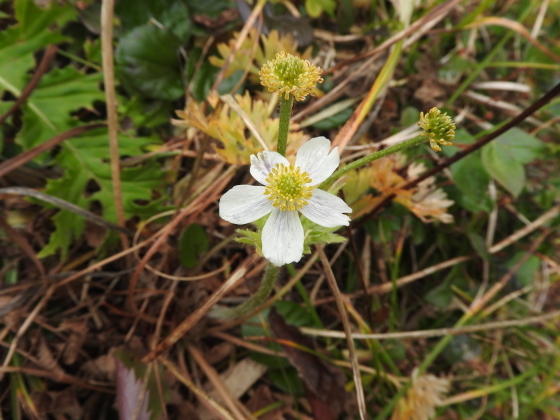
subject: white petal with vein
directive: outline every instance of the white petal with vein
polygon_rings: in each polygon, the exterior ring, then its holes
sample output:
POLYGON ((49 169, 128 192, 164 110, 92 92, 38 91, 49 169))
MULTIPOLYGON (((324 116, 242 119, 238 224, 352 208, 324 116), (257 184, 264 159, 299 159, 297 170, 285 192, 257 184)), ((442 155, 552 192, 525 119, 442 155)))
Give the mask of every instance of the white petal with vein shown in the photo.
POLYGON ((262 232, 262 250, 265 258, 278 267, 292 262, 296 262, 301 259, 303 252, 304 233, 297 211, 282 211, 276 208, 272 212, 265 225, 262 232))
POLYGON ((264 216, 272 211, 273 207, 271 203, 264 194, 265 187, 259 186, 240 185, 234 187, 223 195, 219 203, 219 213, 221 218, 233 224, 244 224, 252 222, 264 216))
POLYGON ((334 227, 343 225, 348 226, 351 219, 344 213, 351 213, 352 209, 340 198, 323 190, 315 189, 313 192, 313 196, 308 200, 309 204, 300 210, 309 220, 321 226, 328 227, 334 227))
POLYGON ((298 150, 296 158, 296 165, 309 174, 312 180, 311 185, 317 185, 327 179, 336 169, 339 165, 340 159, 337 146, 330 152, 331 143, 326 137, 317 137, 308 141, 298 150))

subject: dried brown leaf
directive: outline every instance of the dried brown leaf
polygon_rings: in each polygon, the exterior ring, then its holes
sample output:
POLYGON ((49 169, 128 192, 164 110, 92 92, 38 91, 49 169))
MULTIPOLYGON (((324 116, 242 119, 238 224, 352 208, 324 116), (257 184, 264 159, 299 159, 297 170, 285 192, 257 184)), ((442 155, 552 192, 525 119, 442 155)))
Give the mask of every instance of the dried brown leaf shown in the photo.
MULTIPOLYGON (((294 346, 282 343, 283 348, 290 362, 296 369, 304 384, 309 402, 312 407, 314 418, 318 420, 336 420, 340 415, 344 406, 346 393, 344 386, 346 378, 344 373, 338 368, 326 362, 317 356, 299 349, 294 346)), ((311 349, 315 349, 315 344, 311 338, 302 334, 298 328, 287 324, 283 317, 273 308, 269 315, 269 323, 274 336, 285 342, 290 342, 311 349)))

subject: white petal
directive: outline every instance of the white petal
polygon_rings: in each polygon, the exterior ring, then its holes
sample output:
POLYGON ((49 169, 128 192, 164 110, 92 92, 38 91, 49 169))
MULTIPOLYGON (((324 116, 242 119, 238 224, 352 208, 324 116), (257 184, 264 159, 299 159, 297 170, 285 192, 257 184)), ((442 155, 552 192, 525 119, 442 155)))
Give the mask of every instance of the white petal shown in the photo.
POLYGON ((292 262, 296 262, 301 259, 303 252, 304 233, 297 211, 282 211, 276 208, 272 212, 265 225, 262 232, 262 250, 265 258, 278 267, 292 262))
POLYGON ((296 165, 309 174, 312 180, 311 185, 318 185, 329 177, 336 169, 339 165, 340 161, 340 157, 338 153, 338 147, 336 147, 329 153, 331 145, 331 141, 324 137, 317 137, 308 141, 298 150, 296 158, 296 165))
POLYGON ((245 224, 257 220, 272 211, 273 207, 271 203, 264 194, 265 187, 259 186, 240 185, 234 187, 222 196, 219 203, 219 213, 221 218, 233 224, 245 224))
POLYGON ((267 185, 266 179, 271 170, 276 164, 281 163, 287 166, 291 165, 290 164, 287 159, 278 153, 273 151, 266 151, 250 156, 251 163, 250 170, 251 175, 260 183, 264 185, 267 185))
POLYGON ((351 213, 352 209, 340 198, 323 190, 315 189, 313 192, 313 196, 308 200, 309 204, 305 206, 300 210, 308 219, 317 224, 324 227, 334 227, 343 225, 348 226, 350 221, 349 217, 342 213, 351 213))

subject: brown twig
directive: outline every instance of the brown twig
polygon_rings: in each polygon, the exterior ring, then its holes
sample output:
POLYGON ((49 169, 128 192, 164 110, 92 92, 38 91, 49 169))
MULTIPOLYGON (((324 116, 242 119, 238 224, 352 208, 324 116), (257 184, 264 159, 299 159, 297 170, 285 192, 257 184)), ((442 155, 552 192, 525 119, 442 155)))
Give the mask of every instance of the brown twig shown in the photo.
POLYGON ((134 300, 134 290, 139 279, 140 275, 149 261, 163 243, 179 225, 183 221, 187 220, 187 217, 192 218, 196 217, 203 209, 216 199, 233 175, 236 168, 231 165, 214 184, 213 187, 206 190, 206 194, 202 194, 192 201, 188 206, 181 210, 173 220, 163 228, 161 233, 146 253, 139 263, 130 280, 128 291, 128 304, 135 315, 138 315, 145 319, 149 319, 153 322, 157 322, 156 318, 149 317, 138 312, 138 309, 134 300))
POLYGON ((0 125, 22 105, 31 94, 40 81, 42 77, 48 69, 58 49, 57 45, 49 45, 46 50, 38 67, 31 79, 14 103, 6 113, 0 117, 0 125))
POLYGON ((359 411, 361 419, 364 420, 367 418, 367 413, 364 394, 358 360, 352 336, 351 328, 347 313, 333 272, 322 246, 317 245, 316 248, 324 269, 327 280, 334 296, 337 307, 342 323, 348 347, 353 373, 354 382, 356 387, 356 393, 359 411))
POLYGON ((106 126, 104 124, 98 123, 96 124, 86 125, 74 128, 55 136, 41 144, 18 155, 0 164, 0 177, 1 177, 21 166, 55 146, 70 138, 77 136, 87 131, 106 126))
MULTIPOLYGON (((113 36, 114 0, 103 0, 101 10, 101 32, 102 58, 104 83, 106 102, 111 172, 111 174, 117 221, 119 225, 124 227, 126 223, 122 193, 120 174, 120 161, 118 137, 118 130, 117 103, 114 79, 113 36)), ((121 241, 123 249, 127 249, 130 245, 128 237, 121 233, 121 241)))
POLYGON ((215 292, 196 310, 172 331, 170 335, 163 340, 149 353, 142 360, 143 363, 148 363, 152 361, 168 349, 187 333, 226 293, 234 288, 244 277, 250 268, 259 258, 257 254, 254 254, 249 257, 237 268, 223 285, 215 292))

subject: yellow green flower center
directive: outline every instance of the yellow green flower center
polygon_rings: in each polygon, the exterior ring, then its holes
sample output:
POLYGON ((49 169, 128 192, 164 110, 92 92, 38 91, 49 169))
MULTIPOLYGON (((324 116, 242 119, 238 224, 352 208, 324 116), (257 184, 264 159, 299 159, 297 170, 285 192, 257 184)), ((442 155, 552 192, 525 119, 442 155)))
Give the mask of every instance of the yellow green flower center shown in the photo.
POLYGON ((267 184, 264 194, 268 196, 268 200, 272 201, 272 205, 278 208, 282 211, 292 211, 301 209, 308 204, 308 200, 312 195, 313 186, 305 186, 312 181, 307 172, 302 172, 300 168, 292 165, 288 166, 278 163, 271 171, 266 178, 267 184))
POLYGON ((261 84, 267 87, 270 92, 278 92, 288 100, 290 93, 298 101, 303 101, 307 95, 314 95, 313 90, 317 83, 323 82, 321 76, 322 70, 314 66, 308 61, 284 52, 276 54, 275 59, 271 60, 264 64, 259 73, 261 78, 261 84))

